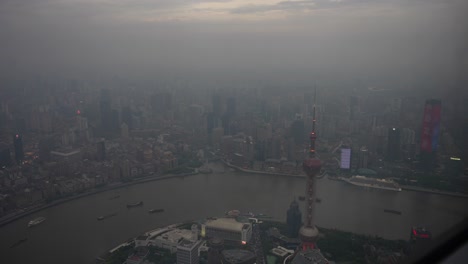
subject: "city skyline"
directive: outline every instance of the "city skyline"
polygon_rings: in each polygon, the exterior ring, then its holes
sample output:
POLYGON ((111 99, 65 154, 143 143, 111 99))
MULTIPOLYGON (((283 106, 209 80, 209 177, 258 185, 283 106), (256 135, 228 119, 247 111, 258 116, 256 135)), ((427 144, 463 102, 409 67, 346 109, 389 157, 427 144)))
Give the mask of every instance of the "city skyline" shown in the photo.
POLYGON ((434 244, 439 247, 422 257, 432 260, 448 236, 467 219, 468 179, 468 35, 467 0, 399 0, 93 0, 0 0, 0 191, 0 249, 3 262, 15 263, 212 264, 229 263, 258 264, 399 263, 419 258, 419 252, 434 244))

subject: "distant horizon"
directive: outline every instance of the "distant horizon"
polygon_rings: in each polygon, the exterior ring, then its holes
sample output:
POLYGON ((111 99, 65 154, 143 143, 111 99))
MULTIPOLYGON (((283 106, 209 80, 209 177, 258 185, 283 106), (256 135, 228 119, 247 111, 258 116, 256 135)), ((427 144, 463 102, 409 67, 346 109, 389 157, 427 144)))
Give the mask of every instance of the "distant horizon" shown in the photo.
POLYGON ((113 1, 89 0, 66 1, 54 0, 2 1, 0 5, 0 34, 4 40, 0 45, 0 78, 22 78, 30 76, 50 76, 55 78, 108 79, 118 76, 135 80, 169 78, 182 78, 198 80, 227 80, 294 81, 305 84, 317 78, 368 79, 380 83, 430 84, 453 87, 467 85, 468 53, 468 19, 463 12, 468 3, 462 0, 436 1, 383 1, 349 0, 345 1, 323 0, 300 1, 260 0, 255 1, 237 0, 184 0, 140 1, 118 0, 113 1))

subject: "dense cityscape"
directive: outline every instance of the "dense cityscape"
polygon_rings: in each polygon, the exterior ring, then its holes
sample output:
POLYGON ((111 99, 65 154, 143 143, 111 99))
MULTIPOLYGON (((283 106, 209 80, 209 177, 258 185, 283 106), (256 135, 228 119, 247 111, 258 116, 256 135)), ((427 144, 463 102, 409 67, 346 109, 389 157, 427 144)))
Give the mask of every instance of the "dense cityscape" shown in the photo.
POLYGON ((0 258, 2 263, 199 264, 468 263, 468 209, 468 45, 467 0, 430 1, 304 0, 73 0, 0 1, 0 219, 0 258))
MULTIPOLYGON (((394 90, 362 87, 347 94, 335 94, 333 88, 301 87, 289 90, 287 97, 281 96, 281 87, 264 89, 248 87, 231 90, 210 90, 193 92, 183 87, 156 89, 145 89, 140 87, 108 88, 99 89, 84 81, 72 80, 62 83, 54 83, 43 80, 36 83, 16 83, 23 89, 14 88, 2 90, 2 168, 0 172, 2 225, 29 213, 82 196, 160 178, 212 172, 208 162, 219 162, 238 171, 288 177, 306 177, 307 170, 302 161, 312 152, 323 162, 316 171, 317 177, 343 181, 366 188, 388 188, 392 191, 408 190, 466 197, 468 188, 463 148, 467 143, 463 135, 468 127, 466 122, 462 131, 450 130, 450 121, 459 124, 460 120, 449 119, 461 105, 454 104, 442 107, 440 99, 425 99, 412 96, 397 97, 394 90), (30 94, 29 100, 19 100, 30 94), (380 182, 369 183, 371 178, 380 182)), ((298 204, 294 201, 287 218, 289 229, 287 233, 291 238, 261 226, 253 213, 239 221, 239 212, 232 218, 219 218, 217 228, 234 228, 233 232, 240 232, 244 238, 226 238, 233 256, 260 263, 258 254, 286 258, 291 250, 302 244, 297 238, 302 219, 298 204), (256 242, 265 240, 265 235, 280 248, 269 253, 273 248, 263 248, 260 242, 260 251, 248 251, 256 242), (239 252, 235 252, 236 241, 247 245, 239 252), (235 228, 221 221, 233 221, 240 224, 235 228), (244 234, 242 223, 248 223, 248 232, 244 234)), ((147 256, 155 255, 153 247, 167 249, 169 260, 181 248, 191 251, 201 246, 210 253, 209 245, 198 240, 199 233, 207 232, 209 238, 220 238, 204 230, 209 224, 196 222, 189 233, 175 227, 156 231, 136 238, 134 245, 138 251, 131 254, 125 263, 143 263, 147 256), (157 239, 168 239, 172 244, 169 249, 157 239)), ((395 252, 370 244, 369 239, 364 239, 367 259, 371 256, 380 263, 395 263, 405 257, 411 244, 400 243, 395 252)), ((317 233, 302 256, 306 260, 308 253, 328 263, 315 245, 317 233)), ((97 218, 104 220, 113 214, 97 218)), ((314 204, 321 199, 312 197, 314 204)), ((390 209, 389 213, 402 214, 390 209)))
MULTIPOLYGON (((287 98, 270 88, 266 91, 255 87, 229 91, 191 92, 185 89, 160 90, 92 88, 87 83, 74 80, 55 88, 45 81, 3 91, 2 100, 1 186, 2 192, 0 212, 3 218, 62 198, 120 183, 148 177, 156 177, 167 174, 193 173, 208 159, 219 157, 243 169, 273 173, 303 175, 302 164, 308 145, 307 137, 312 125, 313 88, 307 87, 289 90, 287 98), (35 85, 44 86, 38 94, 35 85), (30 101, 19 100, 29 94, 30 101)), ((462 160, 468 125, 450 117, 456 116, 456 112, 465 113, 467 104, 441 106, 441 101, 415 97, 392 97, 392 90, 381 90, 365 87, 349 95, 336 95, 329 89, 319 89, 317 95, 317 130, 318 138, 317 151, 329 176, 350 175, 359 171, 366 176, 390 177, 402 185, 461 193, 468 189, 466 177, 466 160, 462 160), (422 140, 427 130, 430 146, 424 148, 422 140), (423 122, 423 117, 437 119, 431 123, 423 122), (451 130, 449 121, 462 128, 451 130), (437 109, 427 114, 424 109, 437 109)))

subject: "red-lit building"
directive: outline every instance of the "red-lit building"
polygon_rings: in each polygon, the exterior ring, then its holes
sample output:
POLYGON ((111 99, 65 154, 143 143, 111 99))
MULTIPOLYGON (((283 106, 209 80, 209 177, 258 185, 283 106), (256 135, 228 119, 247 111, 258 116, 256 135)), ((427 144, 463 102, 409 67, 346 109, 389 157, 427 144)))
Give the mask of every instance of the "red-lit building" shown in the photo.
POLYGON ((436 163, 436 155, 438 147, 439 135, 440 130, 441 110, 441 100, 431 99, 426 101, 424 112, 422 127, 421 138, 420 152, 421 156, 422 164, 425 168, 429 169, 433 168, 436 163))

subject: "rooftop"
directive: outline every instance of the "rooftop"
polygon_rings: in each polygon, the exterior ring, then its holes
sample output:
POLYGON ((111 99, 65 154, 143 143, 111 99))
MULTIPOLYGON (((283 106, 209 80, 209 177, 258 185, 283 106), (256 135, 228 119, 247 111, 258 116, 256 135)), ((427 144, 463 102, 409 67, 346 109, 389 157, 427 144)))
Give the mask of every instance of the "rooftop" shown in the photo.
POLYGON ((192 249, 200 244, 200 241, 192 241, 185 239, 183 239, 178 246, 178 248, 183 248, 185 249, 192 250, 192 249))
POLYGON ((239 222, 234 218, 218 218, 213 220, 209 220, 204 224, 208 227, 218 229, 233 231, 241 231, 244 227, 244 225, 249 225, 246 223, 239 222))
POLYGON ((173 229, 156 237, 156 239, 162 240, 166 240, 166 241, 178 244, 182 239, 189 239, 192 237, 192 233, 191 230, 179 229, 173 229))
POLYGON ((320 250, 316 249, 310 249, 306 251, 302 251, 297 254, 292 261, 291 264, 327 264, 329 263, 327 259, 321 254, 320 250))
POLYGON ((250 251, 246 250, 237 249, 233 249, 231 250, 226 250, 222 251, 223 258, 230 263, 243 263, 256 257, 254 253, 250 251))

